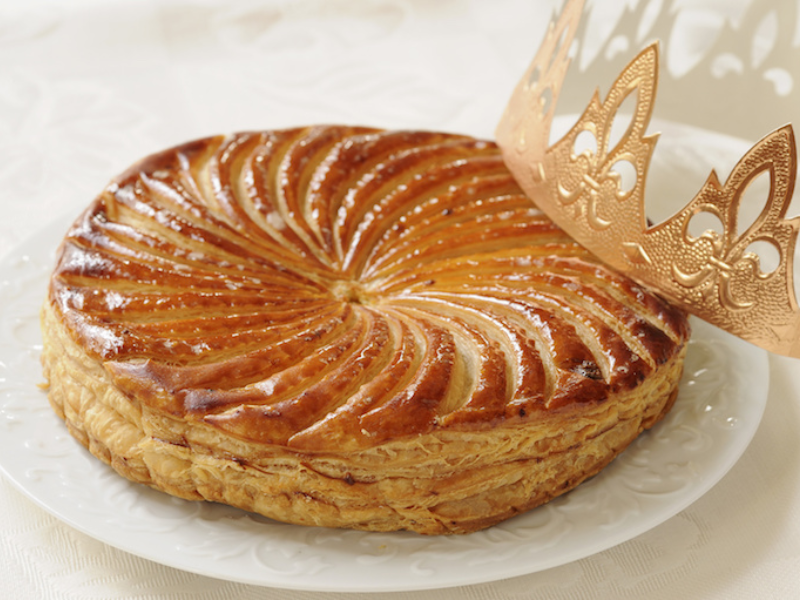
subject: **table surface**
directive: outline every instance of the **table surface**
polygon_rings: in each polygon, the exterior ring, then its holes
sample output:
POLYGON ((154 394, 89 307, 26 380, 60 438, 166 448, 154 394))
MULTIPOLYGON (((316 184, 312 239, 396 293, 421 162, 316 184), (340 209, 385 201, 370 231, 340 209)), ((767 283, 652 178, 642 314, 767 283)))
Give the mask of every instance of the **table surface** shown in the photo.
MULTIPOLYGON (((490 137, 511 90, 536 49, 555 3, 548 0, 448 1, 433 3, 422 0, 255 0, 79 1, 68 4, 36 0, 28 2, 0 2, 0 209, 0 257, 11 256, 19 244, 55 218, 78 213, 109 178, 143 155, 186 140, 221 132, 325 122, 344 122, 387 127, 437 129, 490 137)), ((450 589, 370 595, 398 599, 620 599, 762 599, 800 597, 800 370, 796 360, 772 356, 770 362, 769 396, 763 421, 746 453, 720 483, 686 510, 643 535, 601 553, 548 571, 496 582, 450 589)), ((223 581, 175 570, 109 547, 59 522, 0 477, 0 597, 24 600, 146 598, 171 599, 271 598, 291 600, 355 598, 357 594, 305 592, 263 588, 223 581)), ((619 16, 608 1, 597 1, 590 14, 600 28, 619 16)), ((708 1, 695 17, 706 18, 723 3, 708 1)))

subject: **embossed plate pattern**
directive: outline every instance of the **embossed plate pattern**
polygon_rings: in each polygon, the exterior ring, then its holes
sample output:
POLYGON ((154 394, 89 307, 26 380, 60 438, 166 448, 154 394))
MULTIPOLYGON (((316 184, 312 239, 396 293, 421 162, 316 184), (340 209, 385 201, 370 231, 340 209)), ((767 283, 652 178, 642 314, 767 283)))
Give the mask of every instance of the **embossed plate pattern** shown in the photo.
POLYGON ((54 247, 68 226, 64 220, 47 227, 0 263, 0 469, 16 486, 46 510, 84 533, 120 549, 173 567, 218 578, 266 586, 323 591, 391 591, 436 588, 490 581, 535 572, 582 558, 632 538, 667 520, 705 493, 730 469, 746 448, 759 424, 768 392, 768 366, 765 352, 697 321, 680 397, 673 410, 661 424, 640 438, 606 470, 565 497, 490 529, 466 536, 429 538, 410 534, 381 534, 298 527, 277 523, 224 506, 183 501, 126 481, 87 453, 67 432, 36 385, 42 381, 38 356, 40 348, 38 313, 52 264, 54 247))

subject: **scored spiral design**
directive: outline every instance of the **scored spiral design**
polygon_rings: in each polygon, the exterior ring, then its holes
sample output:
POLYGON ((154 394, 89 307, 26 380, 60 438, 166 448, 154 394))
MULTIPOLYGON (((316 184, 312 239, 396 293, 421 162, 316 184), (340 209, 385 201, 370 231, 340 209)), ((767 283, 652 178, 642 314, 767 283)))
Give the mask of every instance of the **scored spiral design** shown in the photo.
POLYGON ((117 386, 155 410, 207 424, 242 439, 309 450, 358 448, 437 429, 476 429, 601 402, 611 393, 635 388, 648 373, 674 356, 687 340, 688 328, 683 314, 636 284, 606 268, 551 223, 517 187, 494 144, 462 136, 425 132, 388 132, 364 128, 323 126, 279 131, 245 133, 196 141, 149 157, 115 179, 73 226, 62 245, 50 289, 50 301, 75 339, 107 369, 117 386))

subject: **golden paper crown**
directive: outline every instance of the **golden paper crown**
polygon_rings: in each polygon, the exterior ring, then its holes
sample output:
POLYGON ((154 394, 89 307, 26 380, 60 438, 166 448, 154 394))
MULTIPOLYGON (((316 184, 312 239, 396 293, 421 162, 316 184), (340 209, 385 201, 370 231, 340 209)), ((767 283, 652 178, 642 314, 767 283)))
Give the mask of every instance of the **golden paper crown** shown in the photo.
POLYGON ((646 136, 655 98, 658 78, 658 45, 649 45, 621 72, 603 102, 597 91, 580 118, 561 140, 547 146, 555 108, 569 62, 568 53, 582 14, 583 1, 572 0, 551 25, 534 60, 515 89, 495 135, 505 161, 522 188, 550 218, 603 261, 699 317, 739 337, 775 353, 800 358, 800 315, 793 285, 793 259, 800 218, 784 219, 792 195, 798 166, 792 126, 781 127, 758 142, 740 160, 723 184, 713 170, 695 197, 672 218, 650 227, 644 211, 645 183, 657 136, 646 136), (749 227, 739 232, 739 208, 746 189, 756 177, 767 173, 771 184, 767 204, 749 227), (623 102, 635 96, 635 110, 625 134, 616 143, 611 140, 611 127, 623 102), (689 222, 699 213, 710 213, 724 226, 721 233, 709 229, 697 237, 690 233, 689 222), (767 244, 778 253, 778 266, 765 273, 753 244, 767 244), (622 176, 626 169, 635 174, 633 182, 622 176), (589 137, 589 150, 579 140, 589 137))

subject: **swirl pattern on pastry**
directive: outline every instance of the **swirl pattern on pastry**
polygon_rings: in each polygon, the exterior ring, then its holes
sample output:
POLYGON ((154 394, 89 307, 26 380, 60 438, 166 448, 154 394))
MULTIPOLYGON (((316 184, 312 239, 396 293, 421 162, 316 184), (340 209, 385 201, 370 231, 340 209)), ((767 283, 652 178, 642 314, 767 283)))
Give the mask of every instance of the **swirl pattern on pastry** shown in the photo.
MULTIPOLYGON (((191 428, 199 428, 198 439, 225 439, 221 452, 232 465, 255 465, 254 456, 277 451, 296 456, 356 457, 379 470, 375 450, 437 438, 437 445, 459 435, 485 439, 501 430, 540 440, 530 429, 612 412, 625 419, 620 397, 638 418, 633 437, 665 413, 674 396, 689 329, 684 314, 652 293, 603 266, 546 218, 520 190, 506 169, 494 144, 463 136, 429 132, 395 132, 356 127, 320 126, 206 138, 149 157, 116 178, 74 224, 61 246, 45 312, 46 329, 59 322, 66 334, 103 373, 99 376, 146 417, 134 417, 144 458, 138 475, 123 474, 185 497, 198 497, 160 484, 146 453, 155 444, 212 457, 211 442, 192 441, 191 428), (638 409, 629 401, 642 391, 647 398, 638 409)), ((87 433, 84 405, 67 421, 87 445, 110 446, 102 435, 87 433)), ((569 484, 565 490, 600 468, 624 447, 624 442, 569 484)), ((470 530, 496 520, 471 517, 472 526, 438 525, 439 530, 470 530)), ((613 425, 586 424, 591 440, 613 425)), ((523 460, 516 450, 504 453, 497 464, 523 460)), ((318 523, 372 528, 360 522, 314 520, 318 523)), ((406 521, 377 529, 407 528, 430 532, 406 521)), ((504 508, 504 517, 544 500, 504 508)), ((68 402, 50 397, 62 417, 68 402)), ((112 463, 117 452, 97 451, 112 463)), ((250 503, 221 499, 257 511, 250 503)), ((477 470, 481 460, 463 457, 477 470)))

